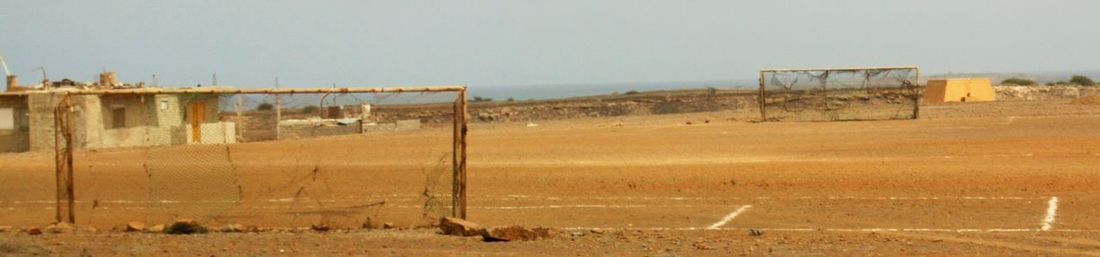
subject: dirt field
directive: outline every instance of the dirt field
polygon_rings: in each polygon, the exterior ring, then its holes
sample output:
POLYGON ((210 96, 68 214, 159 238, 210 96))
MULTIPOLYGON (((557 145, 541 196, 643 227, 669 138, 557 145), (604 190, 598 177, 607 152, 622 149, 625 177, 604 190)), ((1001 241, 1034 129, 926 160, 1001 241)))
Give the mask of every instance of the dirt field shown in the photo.
MULTIPOLYGON (((27 235, 19 230, 52 222, 52 156, 31 154, 0 155, 0 208, 0 224, 15 226, 0 234, 0 253, 123 255, 287 255, 592 256, 872 255, 1100 255, 1100 112, 1100 106, 1073 104, 1064 101, 926 105, 919 121, 749 123, 756 114, 748 111, 574 119, 542 122, 483 123, 471 125, 469 148, 469 219, 484 225, 550 226, 562 231, 552 240, 490 244, 471 238, 440 236, 429 229, 361 230, 334 233, 277 232, 175 236, 106 232, 110 228, 134 219, 167 220, 124 202, 105 203, 84 212, 94 218, 85 222, 102 230, 98 233, 27 235), (765 234, 751 237, 748 229, 762 230, 765 234)), ((385 199, 378 221, 414 223, 421 209, 415 208, 425 184, 422 167, 446 158, 449 136, 444 131, 426 131, 389 137, 354 136, 289 142, 243 144, 229 148, 235 162, 252 162, 240 172, 238 193, 210 193, 253 200, 298 194, 303 188, 315 195, 358 195, 353 206, 385 199), (317 154, 306 164, 283 160, 288 150, 317 154), (300 183, 301 170, 322 170, 319 184, 300 183), (370 166, 370 180, 350 167, 370 166), (401 164, 415 157, 418 165, 401 164), (371 156, 360 163, 358 156, 371 156)), ((87 154, 102 186, 84 195, 86 202, 148 194, 150 183, 141 181, 140 163, 126 162, 129 158, 148 158, 139 150, 87 154)), ((281 205, 271 202, 231 208, 229 217, 259 218, 252 223, 303 226, 325 219, 350 222, 326 215, 264 211, 281 205)))

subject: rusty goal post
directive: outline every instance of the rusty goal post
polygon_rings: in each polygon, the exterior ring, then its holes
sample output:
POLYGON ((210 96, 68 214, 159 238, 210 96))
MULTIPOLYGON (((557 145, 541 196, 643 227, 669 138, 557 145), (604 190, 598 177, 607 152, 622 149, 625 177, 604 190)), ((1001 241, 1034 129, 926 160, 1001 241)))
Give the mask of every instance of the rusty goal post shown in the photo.
POLYGON ((415 227, 429 217, 467 217, 467 86, 461 85, 360 88, 283 88, 249 89, 220 86, 172 89, 166 88, 79 89, 51 91, 56 100, 54 130, 57 194, 56 221, 86 224, 122 224, 129 221, 144 221, 153 224, 184 218, 211 223, 238 223, 268 227, 335 226, 342 227, 373 226, 387 220, 415 227), (386 191, 389 186, 401 190, 386 191))

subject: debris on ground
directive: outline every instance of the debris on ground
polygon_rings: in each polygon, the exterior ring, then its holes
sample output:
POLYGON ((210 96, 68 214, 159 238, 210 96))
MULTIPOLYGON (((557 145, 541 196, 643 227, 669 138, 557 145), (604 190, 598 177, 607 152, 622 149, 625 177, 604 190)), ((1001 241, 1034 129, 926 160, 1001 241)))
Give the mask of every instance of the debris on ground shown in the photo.
POLYGON ((321 223, 323 224, 314 224, 310 226, 310 229, 314 231, 321 232, 326 232, 332 229, 330 225, 326 223, 321 223))
POLYGON ((187 219, 182 219, 176 221, 169 225, 163 230, 165 234, 201 234, 209 232, 207 228, 195 221, 187 219))
POLYGON ((145 231, 147 233, 163 233, 165 229, 165 225, 161 224, 156 224, 158 225, 151 226, 146 228, 145 231))
POLYGON ((764 231, 760 229, 750 229, 749 231, 751 236, 762 236, 764 233, 764 231))
POLYGON ((45 228, 45 231, 50 233, 57 234, 66 234, 75 232, 76 227, 71 224, 64 222, 52 224, 45 228))
POLYGON ((34 227, 27 229, 26 232, 29 235, 39 235, 43 233, 42 230, 36 227, 34 227))
POLYGON ((221 230, 221 232, 228 233, 237 233, 244 232, 247 228, 241 224, 226 224, 221 230))
POLYGON ((555 229, 538 227, 529 229, 516 225, 514 226, 502 227, 498 227, 484 230, 482 234, 484 241, 527 241, 552 238, 556 233, 555 229))
POLYGON ((145 231, 146 227, 147 228, 145 223, 136 221, 131 222, 127 223, 124 231, 129 232, 140 232, 145 231))
POLYGON ((440 220, 439 227, 444 235, 467 236, 477 236, 481 235, 484 229, 478 224, 458 218, 450 217, 445 217, 440 220))

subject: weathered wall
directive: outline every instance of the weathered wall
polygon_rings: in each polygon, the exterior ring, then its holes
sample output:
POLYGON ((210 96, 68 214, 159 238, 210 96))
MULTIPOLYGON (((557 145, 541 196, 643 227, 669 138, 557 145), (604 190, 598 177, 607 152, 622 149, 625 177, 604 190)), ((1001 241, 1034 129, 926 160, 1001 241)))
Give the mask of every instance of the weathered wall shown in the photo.
POLYGON ((29 136, 27 122, 27 104, 26 97, 20 96, 0 96, 0 109, 6 109, 10 111, 11 117, 0 117, 0 119, 6 119, 0 122, 8 126, 0 126, 0 152, 23 152, 29 150, 29 136))
POLYGON ((47 93, 32 93, 27 96, 28 107, 29 141, 30 151, 54 151, 55 145, 55 126, 54 112, 56 105, 60 102, 61 96, 47 93))
POLYGON ((172 141, 171 127, 159 126, 158 114, 159 114, 157 97, 145 95, 105 95, 101 96, 89 96, 84 100, 88 103, 83 107, 89 111, 82 121, 86 124, 85 131, 88 135, 83 141, 84 147, 89 149, 123 147, 148 146, 157 146, 170 145, 172 141), (112 113, 115 108, 123 108, 125 113, 122 127, 114 127, 115 121, 112 113), (97 109, 99 113, 98 117, 92 114, 97 109))
MULTIPOLYGON (((226 144, 237 143, 235 132, 236 130, 236 125, 232 122, 217 122, 213 123, 204 123, 200 125, 201 133, 201 139, 199 144, 226 144)), ((194 142, 192 136, 192 126, 183 126, 184 130, 184 134, 186 138, 186 142, 194 142)))

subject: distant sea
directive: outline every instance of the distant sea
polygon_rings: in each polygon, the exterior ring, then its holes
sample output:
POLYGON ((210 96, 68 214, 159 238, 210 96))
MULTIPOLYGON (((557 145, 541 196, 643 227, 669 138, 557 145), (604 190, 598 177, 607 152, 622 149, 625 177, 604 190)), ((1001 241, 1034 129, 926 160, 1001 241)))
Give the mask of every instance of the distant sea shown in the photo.
MULTIPOLYGON (((552 99, 611 94, 616 92, 621 93, 632 91, 674 90, 683 89, 700 89, 710 87, 721 89, 754 89, 759 86, 756 78, 741 79, 702 81, 647 82, 631 83, 608 83, 574 84, 530 85, 469 85, 469 98, 475 96, 497 100, 504 100, 511 98, 518 100, 529 100, 552 99)), ((1048 82, 1065 81, 1074 75, 1086 75, 1100 82, 1100 69, 1096 70, 1020 72, 982 73, 950 73, 926 74, 920 79, 923 84, 927 79, 961 77, 990 77, 996 84, 1005 79, 1016 77, 1030 79, 1037 81, 1041 84, 1048 82)))

